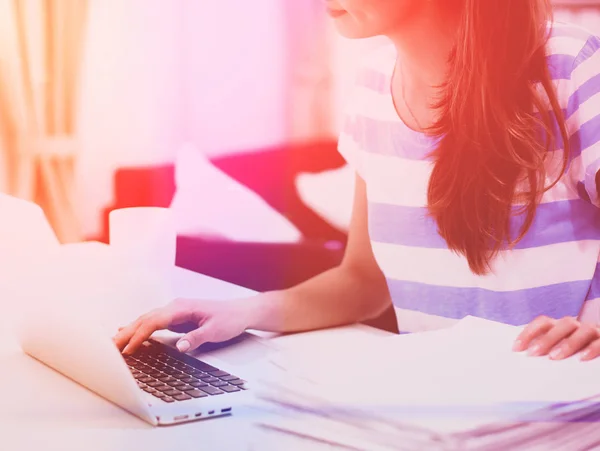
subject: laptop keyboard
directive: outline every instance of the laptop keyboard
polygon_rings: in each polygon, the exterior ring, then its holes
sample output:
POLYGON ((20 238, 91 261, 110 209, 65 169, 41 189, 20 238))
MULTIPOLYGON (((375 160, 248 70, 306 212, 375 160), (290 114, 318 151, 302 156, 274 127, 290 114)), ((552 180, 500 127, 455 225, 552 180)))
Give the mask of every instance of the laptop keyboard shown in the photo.
POLYGON ((153 340, 148 340, 132 356, 124 356, 124 359, 141 389, 168 403, 237 392, 247 389, 243 380, 219 369, 153 340))

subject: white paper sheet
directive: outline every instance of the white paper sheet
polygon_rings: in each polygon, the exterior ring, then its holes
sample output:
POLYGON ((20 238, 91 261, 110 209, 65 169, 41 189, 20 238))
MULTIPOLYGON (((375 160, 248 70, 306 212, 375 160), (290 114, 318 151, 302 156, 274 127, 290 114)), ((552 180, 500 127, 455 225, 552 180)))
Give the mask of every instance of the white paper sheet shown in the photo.
POLYGON ((600 394, 600 359, 589 362, 580 362, 577 356, 563 361, 552 361, 546 357, 532 357, 512 351, 513 343, 521 328, 496 323, 475 318, 466 318, 451 329, 395 337, 383 340, 366 340, 364 344, 352 343, 338 349, 318 349, 279 356, 274 359, 287 377, 280 377, 271 388, 266 384, 266 392, 272 391, 273 399, 281 401, 293 398, 293 394, 303 394, 295 400, 320 411, 334 408, 378 416, 392 421, 430 428, 436 431, 450 433, 497 421, 509 420, 556 402, 573 401, 600 394), (286 395, 281 389, 283 385, 292 391, 286 395))

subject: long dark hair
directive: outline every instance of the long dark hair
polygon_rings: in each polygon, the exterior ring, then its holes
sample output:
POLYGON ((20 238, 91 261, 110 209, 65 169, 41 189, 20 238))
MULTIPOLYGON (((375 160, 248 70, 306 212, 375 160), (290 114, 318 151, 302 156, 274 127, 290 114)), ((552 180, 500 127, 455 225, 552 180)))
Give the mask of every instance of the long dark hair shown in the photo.
POLYGON ((442 138, 434 154, 434 165, 428 188, 428 207, 450 249, 466 257, 472 272, 482 275, 490 271, 492 261, 501 249, 513 247, 525 234, 532 224, 541 195, 557 182, 565 171, 569 155, 567 130, 548 67, 546 50, 553 10, 547 0, 463 0, 460 26, 455 47, 451 54, 448 75, 437 105, 439 119, 430 131, 442 138), (549 186, 545 186, 547 158, 558 146, 552 130, 556 119, 564 150, 561 173, 549 186), (517 213, 524 215, 523 227, 517 231, 510 231, 511 218, 517 213), (521 208, 516 211, 514 205, 517 200, 521 208))

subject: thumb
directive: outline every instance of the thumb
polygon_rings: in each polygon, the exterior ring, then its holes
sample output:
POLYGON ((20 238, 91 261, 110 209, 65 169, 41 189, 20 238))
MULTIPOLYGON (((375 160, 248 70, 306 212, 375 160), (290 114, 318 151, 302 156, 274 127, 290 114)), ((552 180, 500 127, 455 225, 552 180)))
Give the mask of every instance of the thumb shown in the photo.
POLYGON ((185 335, 178 341, 176 345, 178 350, 183 353, 194 350, 203 344, 209 341, 210 337, 210 329, 205 325, 204 325, 185 335))

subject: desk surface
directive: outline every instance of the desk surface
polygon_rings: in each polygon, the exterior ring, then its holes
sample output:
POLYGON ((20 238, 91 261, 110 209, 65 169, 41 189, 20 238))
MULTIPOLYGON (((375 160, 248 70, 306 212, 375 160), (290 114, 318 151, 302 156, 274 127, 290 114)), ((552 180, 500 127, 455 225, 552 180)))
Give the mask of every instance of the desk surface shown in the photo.
MULTIPOLYGON (((253 428, 253 419, 244 414, 164 428, 154 428, 47 367, 22 353, 14 337, 7 328, 0 328, 0 407, 0 448, 13 451, 30 450, 109 450, 113 451, 143 449, 148 451, 174 449, 179 451, 204 449, 212 451, 221 450, 306 449, 307 443, 297 441, 290 437, 268 435, 253 428)), ((176 296, 221 299, 244 297, 253 293, 249 290, 176 267, 173 277, 176 296)), ((331 343, 344 342, 350 336, 389 336, 385 333, 362 325, 282 337, 267 334, 261 341, 278 345, 309 347, 327 340, 331 343)), ((217 357, 225 366, 251 359, 255 369, 260 367, 260 356, 268 355, 268 346, 235 347, 217 352, 217 357)))

